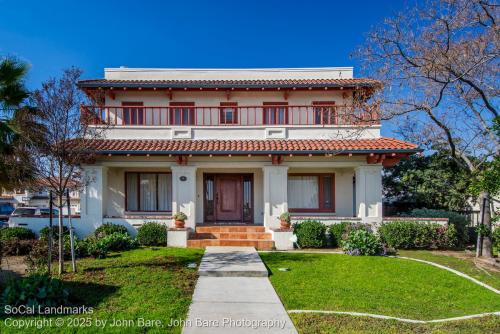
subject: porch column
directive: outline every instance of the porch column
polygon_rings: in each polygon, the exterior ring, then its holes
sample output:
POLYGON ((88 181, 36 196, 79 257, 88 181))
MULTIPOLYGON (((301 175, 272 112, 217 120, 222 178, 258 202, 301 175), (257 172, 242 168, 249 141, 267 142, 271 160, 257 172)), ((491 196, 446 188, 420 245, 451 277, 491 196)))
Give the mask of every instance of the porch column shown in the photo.
POLYGON ((356 186, 356 200, 357 216, 361 218, 363 223, 380 224, 382 221, 382 165, 366 165, 364 166, 359 166, 355 168, 356 186))
POLYGON ((181 212, 185 213, 188 217, 185 223, 187 228, 195 229, 196 215, 196 209, 195 205, 196 201, 196 166, 171 166, 172 176, 172 213, 181 212))
POLYGON ((279 228, 280 226, 279 216, 284 212, 288 211, 287 194, 287 176, 288 166, 276 166, 263 166, 263 189, 264 211, 264 224, 267 229, 272 229, 279 228))
POLYGON ((107 167, 101 166, 83 166, 83 182, 84 184, 80 194, 81 208, 81 224, 75 224, 76 232, 80 237, 93 233, 94 230, 101 225, 106 210, 107 196, 107 167))

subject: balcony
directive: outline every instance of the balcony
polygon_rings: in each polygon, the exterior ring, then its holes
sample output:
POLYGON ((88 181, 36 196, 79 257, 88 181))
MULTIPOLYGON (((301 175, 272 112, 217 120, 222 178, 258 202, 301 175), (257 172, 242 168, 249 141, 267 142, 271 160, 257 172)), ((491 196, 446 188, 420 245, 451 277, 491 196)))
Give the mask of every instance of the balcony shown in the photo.
POLYGON ((237 106, 236 103, 229 102, 216 106, 196 106, 192 105, 154 106, 81 106, 82 121, 92 125, 103 125, 121 127, 137 126, 144 127, 152 126, 161 127, 184 126, 222 126, 226 127, 277 126, 310 126, 315 127, 352 126, 366 126, 380 124, 379 109, 374 107, 363 110, 345 105, 289 105, 279 104, 255 106, 237 106))

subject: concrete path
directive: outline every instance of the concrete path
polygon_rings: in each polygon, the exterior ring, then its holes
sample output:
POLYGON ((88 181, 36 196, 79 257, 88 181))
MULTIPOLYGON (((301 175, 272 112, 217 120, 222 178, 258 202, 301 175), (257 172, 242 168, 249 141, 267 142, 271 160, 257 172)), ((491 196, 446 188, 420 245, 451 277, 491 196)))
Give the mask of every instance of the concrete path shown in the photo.
POLYGON ((195 290, 187 319, 183 329, 183 334, 200 333, 270 333, 297 334, 296 330, 280 300, 267 277, 267 271, 258 254, 253 248, 234 247, 207 247, 204 257, 200 266, 200 275, 195 290), (263 278, 262 270, 266 270, 263 278))
POLYGON ((199 276, 222 277, 268 277, 268 271, 259 256, 254 247, 223 247, 211 246, 206 248, 206 250, 201 262, 199 270, 199 276))

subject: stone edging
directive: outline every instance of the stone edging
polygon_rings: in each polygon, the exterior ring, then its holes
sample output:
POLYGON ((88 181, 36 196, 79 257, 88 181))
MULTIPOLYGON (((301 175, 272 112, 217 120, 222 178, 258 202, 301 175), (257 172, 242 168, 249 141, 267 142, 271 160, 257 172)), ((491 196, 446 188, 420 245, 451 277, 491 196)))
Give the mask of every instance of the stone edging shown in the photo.
POLYGON ((368 317, 381 319, 388 320, 394 320, 402 322, 419 324, 436 323, 444 322, 465 320, 474 318, 478 318, 493 315, 500 316, 500 311, 470 315, 465 316, 448 318, 431 320, 421 320, 401 318, 389 316, 375 314, 355 312, 329 311, 315 310, 288 310, 287 313, 308 313, 331 314, 348 315, 355 316, 368 317))

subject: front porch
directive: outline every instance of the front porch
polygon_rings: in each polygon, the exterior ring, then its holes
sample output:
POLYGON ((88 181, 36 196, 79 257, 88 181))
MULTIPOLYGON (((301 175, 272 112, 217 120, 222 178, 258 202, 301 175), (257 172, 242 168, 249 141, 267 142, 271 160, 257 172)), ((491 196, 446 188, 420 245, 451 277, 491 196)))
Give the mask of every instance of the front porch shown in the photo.
POLYGON ((250 245, 249 240, 267 249, 273 247, 268 241, 273 241, 280 226, 279 216, 284 212, 292 212, 292 222, 310 219, 320 220, 326 224, 349 220, 377 224, 382 220, 381 164, 367 164, 364 156, 340 156, 330 157, 298 156, 288 157, 279 164, 272 164, 267 156, 204 157, 191 157, 188 165, 179 165, 177 160, 167 157, 110 156, 95 164, 84 167, 87 183, 81 197, 81 223, 89 234, 102 223, 123 224, 133 233, 143 224, 150 221, 161 222, 173 228, 172 214, 176 212, 186 213, 186 236, 191 235, 185 245, 234 245, 238 239, 241 246, 250 245), (202 231, 205 227, 211 231, 202 231))

